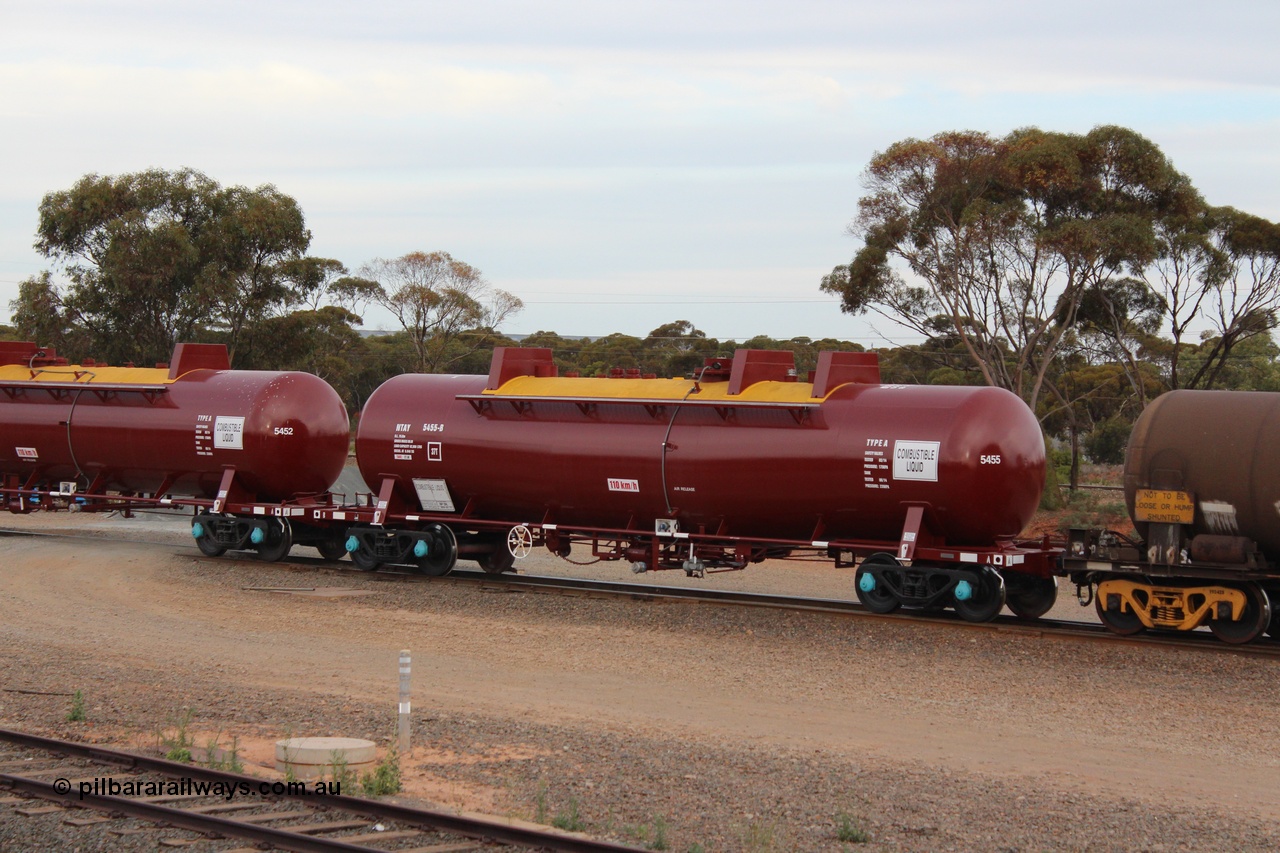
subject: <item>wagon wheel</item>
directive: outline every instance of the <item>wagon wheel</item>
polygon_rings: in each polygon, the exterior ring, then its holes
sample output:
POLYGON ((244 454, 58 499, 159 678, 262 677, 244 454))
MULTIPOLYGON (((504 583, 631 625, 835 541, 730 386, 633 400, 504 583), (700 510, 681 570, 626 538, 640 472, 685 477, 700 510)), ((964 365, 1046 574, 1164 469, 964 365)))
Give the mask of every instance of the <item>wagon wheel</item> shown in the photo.
POLYGON ((1004 580, 992 566, 982 566, 979 571, 977 584, 969 588, 968 598, 961 598, 964 581, 960 581, 957 586, 954 608, 959 615, 967 621, 979 623, 990 621, 999 613, 1006 601, 1006 592, 1004 580))
POLYGON ((265 539, 255 547, 257 559, 268 562, 274 562, 280 560, 288 554, 292 545, 291 525, 287 519, 270 519, 265 528, 265 539))
POLYGON ((199 549, 204 555, 211 557, 218 557, 225 553, 226 548, 217 544, 207 523, 198 520, 193 522, 192 529, 192 534, 199 549))
POLYGON ((457 560, 457 541, 452 531, 447 526, 436 523, 425 527, 427 547, 427 554, 417 557, 416 565, 420 573, 430 576, 439 577, 447 575, 453 568, 457 560))
MULTIPOLYGON (((1126 636, 1133 635, 1143 631, 1145 627, 1137 613, 1132 610, 1123 611, 1118 607, 1110 610, 1107 605, 1108 595, 1103 594, 1100 589, 1095 596, 1095 610, 1102 624, 1109 630, 1117 635, 1126 636)), ((1135 594, 1143 594, 1138 589, 1135 594)))
POLYGON ((1006 583, 1006 605, 1012 613, 1020 619, 1031 620, 1039 619, 1053 607, 1056 602, 1058 582, 1056 577, 1042 578, 1019 576, 1006 583))
POLYGON ((332 538, 327 538, 314 543, 314 546, 323 558, 327 560, 334 561, 340 560, 347 552, 344 544, 340 539, 332 538))
POLYGON ((901 565, 896 558, 886 552, 878 552, 870 555, 861 562, 855 575, 855 589, 860 603, 873 613, 884 614, 897 610, 901 605, 901 600, 876 576, 866 567, 891 566, 896 567, 901 565))
POLYGON ((1222 641, 1233 644, 1247 643, 1262 635, 1269 627, 1272 615, 1272 610, 1267 593, 1254 583, 1247 583, 1240 587, 1246 598, 1246 604, 1240 620, 1222 619, 1210 619, 1208 624, 1213 634, 1222 641))
POLYGON ((211 557, 216 557, 220 556, 226 552, 226 548, 217 545, 211 538, 206 535, 196 540, 197 545, 202 554, 211 557))
POLYGON ((349 551, 352 564, 360 571, 370 572, 378 570, 381 565, 381 561, 368 549, 366 542, 357 538, 357 547, 353 550, 349 551))

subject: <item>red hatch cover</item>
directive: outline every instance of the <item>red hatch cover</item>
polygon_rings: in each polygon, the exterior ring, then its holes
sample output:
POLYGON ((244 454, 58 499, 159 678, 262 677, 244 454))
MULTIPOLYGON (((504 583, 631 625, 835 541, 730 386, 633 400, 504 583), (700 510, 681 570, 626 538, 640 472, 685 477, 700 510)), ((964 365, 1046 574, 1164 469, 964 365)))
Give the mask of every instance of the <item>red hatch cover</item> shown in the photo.
POLYGON ((485 390, 496 390, 511 379, 522 376, 530 376, 542 378, 557 377, 557 370, 550 348, 537 348, 495 347, 488 382, 485 390))
POLYGON ((862 384, 880 384, 880 373, 878 363, 878 354, 873 352, 846 352, 824 351, 819 354, 817 368, 813 376, 812 396, 816 398, 825 397, 838 386, 849 383, 862 384))
POLYGON ((168 379, 174 380, 191 371, 200 369, 219 370, 230 370, 229 360, 226 345, 220 344, 177 343, 170 364, 168 379))

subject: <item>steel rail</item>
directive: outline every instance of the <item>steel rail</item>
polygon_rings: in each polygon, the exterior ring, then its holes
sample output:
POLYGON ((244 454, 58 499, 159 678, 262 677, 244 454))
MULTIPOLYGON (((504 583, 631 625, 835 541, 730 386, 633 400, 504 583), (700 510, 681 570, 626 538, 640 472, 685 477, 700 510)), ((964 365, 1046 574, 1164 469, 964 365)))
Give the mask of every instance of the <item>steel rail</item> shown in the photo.
MULTIPOLYGON (((593 840, 513 825, 496 820, 334 794, 271 793, 271 799, 289 800, 373 818, 527 848, 537 848, 574 853, 635 853, 639 848, 612 842, 593 840)), ((322 838, 239 822, 228 818, 193 813, 118 796, 104 795, 58 793, 53 785, 24 777, 0 774, 0 783, 26 791, 45 799, 109 811, 118 811, 200 832, 211 832, 266 842, 287 850, 310 851, 357 851, 384 850, 351 844, 338 838, 322 838)), ((0 741, 165 776, 231 785, 259 785, 265 780, 256 777, 0 728, 0 741)))
MULTIPOLYGON (((603 597, 629 598, 633 600, 668 600, 839 614, 910 624, 931 624, 990 631, 1139 646, 1152 646, 1268 658, 1280 658, 1280 639, 1264 639, 1238 645, 1224 642, 1205 632, 1143 632, 1127 636, 1114 634, 1098 623, 1057 620, 1023 620, 1013 616, 1000 616, 988 623, 968 622, 949 612, 926 614, 909 610, 886 614, 872 613, 855 600, 805 598, 775 594, 754 593, 536 575, 501 574, 457 569, 442 578, 391 569, 366 572, 344 563, 294 554, 276 564, 228 555, 211 558, 197 553, 195 559, 258 566, 305 566, 387 582, 474 584, 494 588, 522 588, 567 594, 596 593, 603 597)), ((0 535, 39 536, 103 541, 101 537, 0 529, 0 535)), ((173 548, 173 543, 147 541, 134 543, 173 548)), ((197 546, 181 546, 185 557, 197 546)))
MULTIPOLYGON (((950 611, 929 614, 906 609, 887 614, 872 613, 856 600, 816 598, 771 594, 536 575, 497 574, 459 569, 439 578, 409 572, 387 571, 367 572, 319 558, 292 556, 282 563, 312 567, 387 582, 470 584, 489 589, 520 589, 566 595, 583 594, 634 600, 675 601, 835 614, 902 624, 928 624, 999 633, 1032 635, 1058 639, 1175 648, 1206 652, 1280 658, 1280 641, 1273 639, 1238 645, 1222 642, 1207 632, 1145 632, 1127 636, 1114 634, 1099 623, 1043 619, 1027 621, 1011 615, 1001 615, 989 622, 969 622, 950 611)), ((204 557, 200 560, 232 560, 251 565, 265 565, 253 559, 239 560, 234 557, 204 557)), ((268 592, 276 588, 250 588, 268 592)))
POLYGON ((24 777, 0 773, 0 786, 48 800, 66 802, 72 806, 114 813, 209 835, 215 834, 269 845, 273 848, 300 853, 336 853, 340 851, 355 851, 359 853, 386 853, 385 849, 347 843, 335 838, 308 835, 265 826, 245 823, 215 815, 196 813, 158 804, 113 795, 75 794, 75 800, 55 789, 55 785, 24 777))
POLYGON ((1220 641, 1207 632, 1156 632, 1124 636, 1113 633, 1100 624, 1065 620, 1028 620, 1002 615, 988 622, 970 622, 949 611, 930 614, 908 610, 885 614, 873 613, 854 600, 807 598, 774 594, 702 589, 531 575, 512 576, 475 572, 455 572, 444 578, 431 578, 409 574, 408 579, 430 581, 449 580, 457 576, 457 580, 495 587, 523 587, 561 591, 567 594, 584 591, 638 600, 657 599, 683 600, 731 605, 840 614, 911 624, 927 623, 1000 633, 1018 633, 1059 638, 1149 646, 1158 646, 1266 657, 1280 657, 1280 642, 1273 640, 1236 645, 1220 641))

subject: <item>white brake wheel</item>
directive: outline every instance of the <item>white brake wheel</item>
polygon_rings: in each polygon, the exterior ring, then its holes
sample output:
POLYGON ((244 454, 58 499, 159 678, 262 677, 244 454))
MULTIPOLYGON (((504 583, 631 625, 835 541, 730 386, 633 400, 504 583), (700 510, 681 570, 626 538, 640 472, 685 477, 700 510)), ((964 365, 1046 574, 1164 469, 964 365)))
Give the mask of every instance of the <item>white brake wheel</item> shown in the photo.
POLYGON ((510 553, 515 559, 523 559, 531 553, 533 548, 533 535, 526 525, 519 525, 511 529, 507 538, 507 546, 510 553))

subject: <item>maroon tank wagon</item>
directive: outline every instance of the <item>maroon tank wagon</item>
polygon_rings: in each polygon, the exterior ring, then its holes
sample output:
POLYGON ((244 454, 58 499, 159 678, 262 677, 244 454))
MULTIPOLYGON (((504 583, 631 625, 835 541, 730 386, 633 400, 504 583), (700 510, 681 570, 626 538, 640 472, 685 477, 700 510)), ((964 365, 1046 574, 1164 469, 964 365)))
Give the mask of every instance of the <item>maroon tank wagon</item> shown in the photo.
MULTIPOLYGON (((349 421, 340 397, 323 379, 302 372, 231 371, 222 345, 179 344, 169 365, 154 368, 114 367, 87 362, 76 366, 31 343, 0 343, 0 470, 7 507, 17 513, 56 503, 88 510, 175 504, 208 508, 197 517, 197 541, 207 554, 231 548, 253 548, 270 560, 284 555, 292 539, 290 518, 302 519, 309 504, 324 503, 347 458, 349 421)), ((321 531, 302 530, 297 541, 314 542, 321 531)))
POLYGON ((408 562, 430 573, 448 572, 460 552, 494 572, 509 569, 514 555, 537 543, 564 557, 583 546, 596 558, 629 560, 637 571, 674 568, 696 576, 774 557, 826 558, 846 566, 862 558, 856 581, 860 600, 876 611, 953 606, 967 619, 990 620, 1007 600, 1014 613, 1038 617, 1052 605, 1056 592, 1049 551, 1014 542, 1038 505, 1044 482, 1044 444, 1037 421, 1020 399, 1002 389, 881 385, 874 353, 824 353, 810 382, 797 381, 791 352, 739 350, 733 359, 711 359, 694 379, 648 379, 618 371, 610 378, 557 377, 549 349, 497 349, 489 376, 402 375, 377 389, 363 409, 356 447, 361 474, 379 494, 373 524, 352 526, 346 544, 358 566, 408 562))

